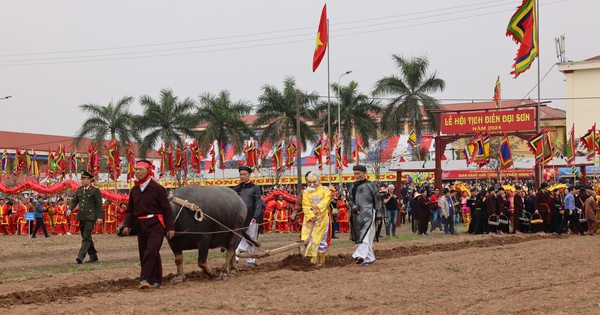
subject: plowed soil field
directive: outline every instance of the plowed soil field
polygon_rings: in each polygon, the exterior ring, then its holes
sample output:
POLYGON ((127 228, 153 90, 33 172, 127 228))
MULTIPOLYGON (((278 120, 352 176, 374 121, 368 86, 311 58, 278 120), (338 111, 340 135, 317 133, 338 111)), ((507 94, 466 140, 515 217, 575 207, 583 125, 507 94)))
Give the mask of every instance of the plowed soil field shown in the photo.
MULTIPOLYGON (((163 244, 162 254, 165 282, 163 288, 140 291, 136 288, 139 272, 136 237, 118 237, 110 235, 94 235, 100 263, 76 265, 74 260, 80 243, 79 235, 32 239, 22 236, 0 236, 0 312, 10 314, 224 314, 255 313, 278 314, 588 314, 600 314, 600 250, 600 236, 508 235, 447 235, 437 232, 423 238, 411 234, 406 227, 402 227, 398 237, 375 243, 377 262, 367 267, 355 265, 351 257, 354 248, 346 233, 333 241, 326 264, 323 268, 316 269, 294 251, 257 260, 257 266, 247 267, 243 258, 235 275, 213 279, 200 272, 196 264, 197 255, 194 251, 185 253, 186 282, 179 284, 168 283, 175 272, 174 260, 167 243, 163 244)), ((259 237, 264 249, 275 248, 292 243, 298 238, 297 234, 268 234, 259 237)), ((222 265, 225 255, 216 249, 211 250, 209 264, 214 268, 222 265)))

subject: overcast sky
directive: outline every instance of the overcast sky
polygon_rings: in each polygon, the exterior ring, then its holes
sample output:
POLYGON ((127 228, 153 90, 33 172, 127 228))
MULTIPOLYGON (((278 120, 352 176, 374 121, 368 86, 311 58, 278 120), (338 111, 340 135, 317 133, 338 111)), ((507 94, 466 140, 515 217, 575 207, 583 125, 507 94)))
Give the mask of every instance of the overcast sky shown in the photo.
MULTIPOLYGON (((317 26, 324 1, 78 1, 3 1, 0 7, 0 97, 11 95, 10 99, 0 101, 2 118, 0 130, 73 136, 86 117, 77 106, 87 103, 105 105, 124 96, 136 96, 133 112, 142 113, 137 101, 140 95, 149 95, 157 99, 161 88, 170 87, 179 98, 196 97, 205 92, 217 93, 224 89, 230 90, 233 100, 243 99, 255 104, 264 83, 281 87, 285 76, 294 76, 300 89, 327 95, 327 58, 314 74, 311 68, 317 26)), ((501 76, 503 98, 523 98, 536 85, 537 65, 514 80, 509 73, 518 47, 505 33, 506 27, 520 0, 491 0, 372 1, 338 0, 327 2, 330 25, 330 81, 336 83, 344 71, 353 70, 352 74, 342 77, 341 84, 356 80, 362 93, 370 93, 377 79, 396 73, 391 54, 397 54, 409 57, 427 55, 430 61, 430 70, 446 81, 446 90, 435 96, 444 102, 460 102, 464 99, 491 99, 496 76, 501 76)), ((565 97, 563 75, 552 66, 557 62, 554 44, 555 37, 565 33, 567 59, 582 60, 600 54, 599 23, 600 0, 541 0, 540 11, 541 74, 549 73, 542 83, 542 99, 565 97)), ((564 101, 552 101, 554 107, 564 107, 564 101)), ((538 97, 534 90, 530 98, 538 97)))

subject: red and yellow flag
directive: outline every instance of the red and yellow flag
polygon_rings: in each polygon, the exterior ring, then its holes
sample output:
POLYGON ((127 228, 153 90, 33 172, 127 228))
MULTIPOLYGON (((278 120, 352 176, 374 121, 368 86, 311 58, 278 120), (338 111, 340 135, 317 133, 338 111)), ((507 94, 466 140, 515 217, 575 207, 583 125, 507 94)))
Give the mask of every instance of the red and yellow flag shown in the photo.
POLYGON ((498 76, 497 79, 494 90, 494 94, 493 99, 495 103, 496 108, 500 108, 501 104, 501 93, 500 76, 498 76))
POLYGON ((506 35, 513 38, 520 45, 513 66, 513 71, 510 73, 515 75, 515 79, 520 74, 528 70, 535 59, 538 55, 538 38, 536 5, 535 0, 523 0, 522 4, 512 16, 507 29, 506 35))
POLYGON ((328 42, 328 25, 326 9, 326 3, 323 8, 318 29, 316 40, 316 45, 313 58, 313 72, 315 72, 322 60, 325 54, 328 42))

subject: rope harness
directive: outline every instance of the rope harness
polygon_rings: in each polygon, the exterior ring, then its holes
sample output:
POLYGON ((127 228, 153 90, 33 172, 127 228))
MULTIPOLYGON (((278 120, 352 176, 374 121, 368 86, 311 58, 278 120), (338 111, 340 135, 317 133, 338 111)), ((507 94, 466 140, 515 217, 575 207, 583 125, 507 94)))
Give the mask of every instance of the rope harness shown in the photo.
MULTIPOLYGON (((205 216, 206 217, 226 229, 225 230, 208 232, 198 232, 176 231, 175 234, 185 234, 206 235, 213 234, 226 233, 230 232, 238 236, 243 239, 252 244, 252 241, 248 240, 244 235, 237 232, 238 231, 242 231, 247 229, 250 227, 245 227, 236 229, 232 229, 228 227, 219 221, 207 214, 203 212, 201 208, 197 205, 184 199, 171 195, 168 199, 172 202, 176 204, 181 206, 175 219, 174 222, 176 222, 183 208, 187 208, 194 213, 194 219, 199 222, 203 221, 205 216)), ((264 250, 259 247, 254 246, 258 249, 264 251, 264 250)))

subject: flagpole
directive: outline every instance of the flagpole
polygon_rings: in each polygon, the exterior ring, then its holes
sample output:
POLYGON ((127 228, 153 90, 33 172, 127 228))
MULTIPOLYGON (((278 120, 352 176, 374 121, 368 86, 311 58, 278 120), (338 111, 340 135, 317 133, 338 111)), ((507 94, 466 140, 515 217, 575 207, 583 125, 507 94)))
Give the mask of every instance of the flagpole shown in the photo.
MULTIPOLYGON (((536 18, 536 37, 535 42, 536 40, 538 48, 537 57, 537 105, 536 103, 537 132, 539 133, 541 129, 540 109, 541 95, 540 77, 541 77, 540 50, 539 34, 540 30, 539 29, 539 0, 535 2, 536 8, 535 12, 536 18)), ((542 166, 540 162, 538 165, 538 171, 537 180, 541 186, 542 180, 542 166)), ((543 149, 543 143, 542 146, 543 149)))
POLYGON ((327 136, 329 143, 327 152, 329 156, 329 169, 328 183, 331 184, 332 169, 331 166, 331 127, 331 113, 330 90, 330 50, 329 27, 329 19, 327 19, 327 90, 328 112, 328 132, 327 136))

